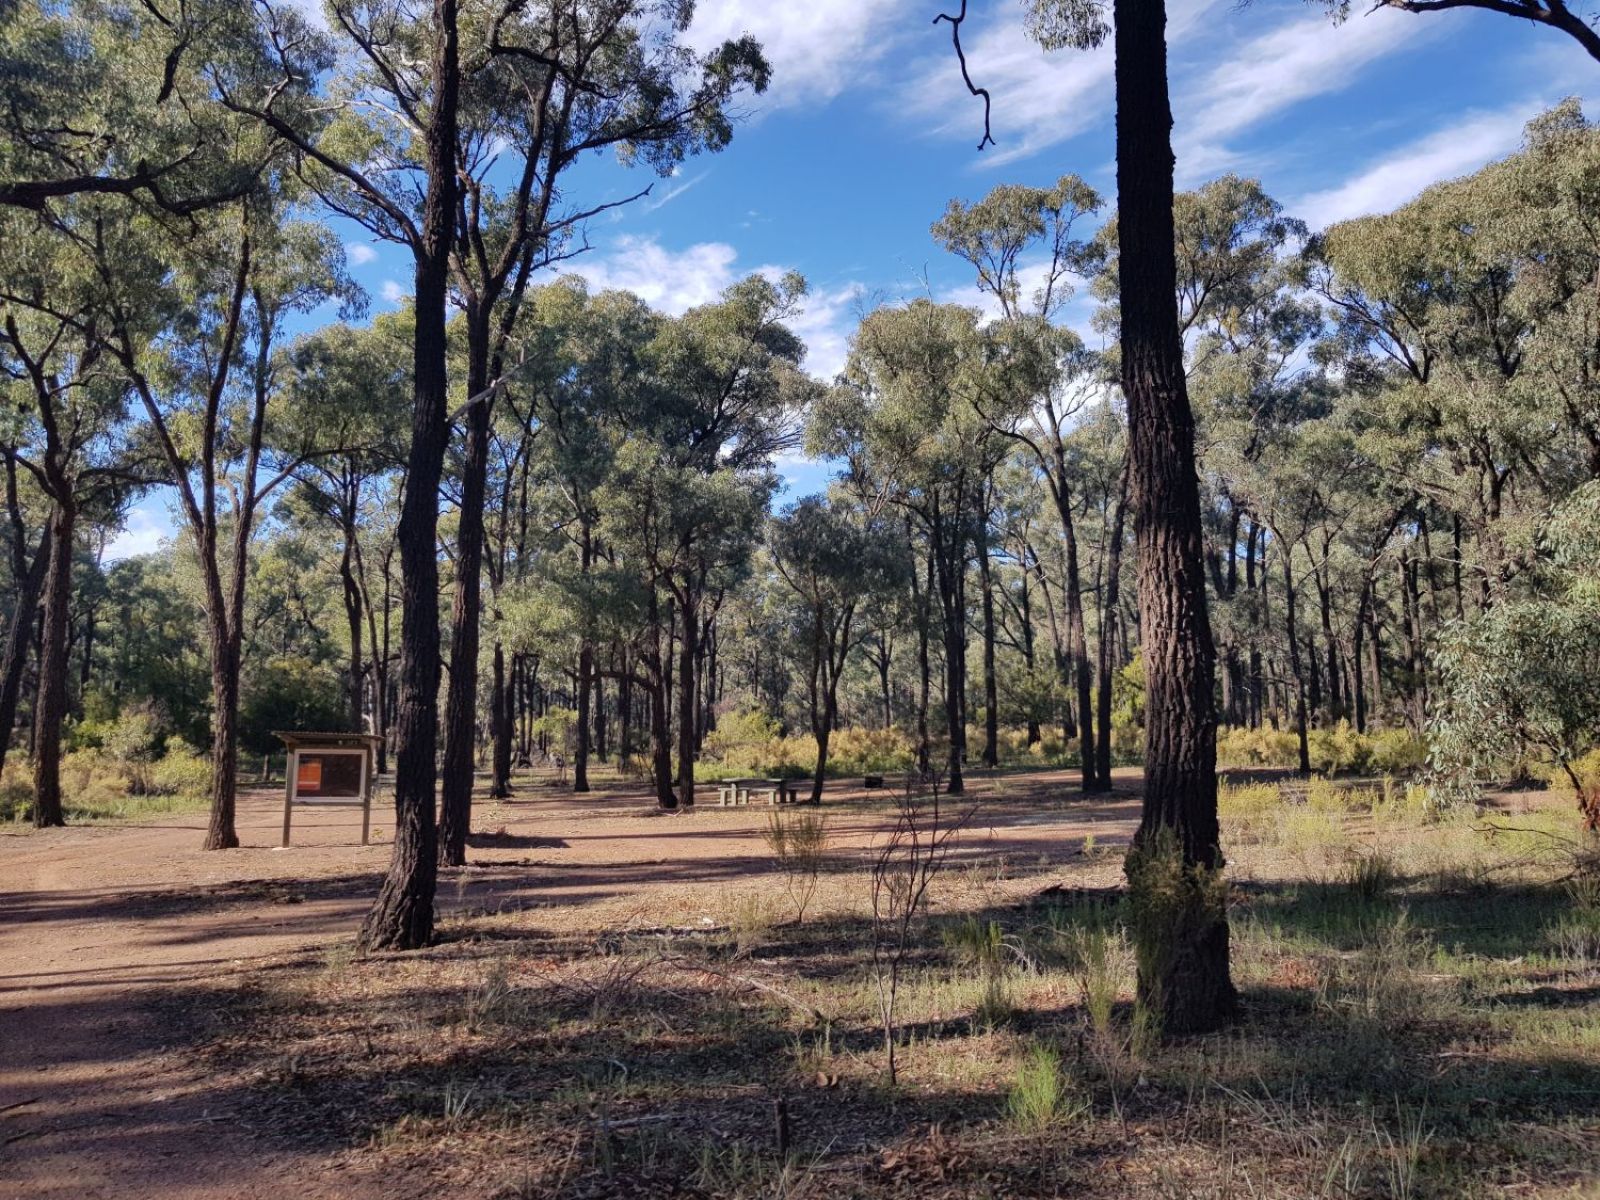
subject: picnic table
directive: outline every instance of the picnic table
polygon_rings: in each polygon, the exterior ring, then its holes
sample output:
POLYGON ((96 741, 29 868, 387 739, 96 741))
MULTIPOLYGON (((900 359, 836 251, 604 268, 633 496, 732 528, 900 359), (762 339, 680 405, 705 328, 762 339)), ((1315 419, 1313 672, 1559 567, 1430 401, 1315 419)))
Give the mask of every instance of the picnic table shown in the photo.
POLYGON ((752 777, 727 780, 718 785, 719 806, 749 804, 754 796, 761 795, 768 804, 797 803, 800 786, 797 782, 771 778, 752 777))

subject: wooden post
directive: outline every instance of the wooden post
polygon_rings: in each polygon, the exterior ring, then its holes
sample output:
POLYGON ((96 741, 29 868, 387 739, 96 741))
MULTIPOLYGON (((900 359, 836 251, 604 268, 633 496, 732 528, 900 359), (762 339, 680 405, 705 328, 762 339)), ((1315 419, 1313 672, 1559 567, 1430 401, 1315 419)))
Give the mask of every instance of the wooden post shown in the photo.
POLYGON ((281 847, 287 848, 290 844, 290 835, 295 782, 298 770, 298 751, 291 749, 288 753, 286 759, 284 812, 281 847))
POLYGON ((362 846, 369 845, 370 815, 372 788, 372 773, 371 769, 373 753, 369 743, 362 758, 362 779, 361 783, 362 797, 362 846))

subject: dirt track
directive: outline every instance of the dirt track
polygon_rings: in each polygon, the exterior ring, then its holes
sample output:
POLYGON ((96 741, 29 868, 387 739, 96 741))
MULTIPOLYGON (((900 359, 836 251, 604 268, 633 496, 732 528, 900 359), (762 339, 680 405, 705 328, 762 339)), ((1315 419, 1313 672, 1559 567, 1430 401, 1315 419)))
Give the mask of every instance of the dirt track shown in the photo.
MULTIPOLYGON (((141 823, 0 836, 0 1197, 87 1199, 159 1196, 173 1200, 390 1195, 380 1184, 341 1177, 320 1161, 276 1147, 248 1126, 238 1081, 213 1078, 191 1050, 205 1038, 206 997, 354 933, 389 857, 388 822, 376 812, 374 844, 359 846, 359 815, 350 810, 297 810, 294 848, 277 850, 282 808, 275 792, 258 792, 240 799, 238 851, 202 853, 203 813, 141 823)), ((707 922, 730 884, 771 869, 759 835, 767 810, 706 807, 689 816, 657 815, 637 791, 578 800, 541 786, 515 803, 480 807, 469 867, 440 879, 440 912, 518 907, 549 909, 550 924, 610 929, 640 922, 707 922)), ((1090 833, 1104 847, 1125 840, 1138 814, 1128 778, 1119 779, 1121 796, 1044 808, 1011 801, 1073 795, 1064 772, 1007 778, 999 795, 981 781, 973 789, 979 807, 965 840, 965 855, 1060 861, 1090 833)), ((884 823, 882 807, 838 804, 849 797, 829 793, 836 852, 864 848, 884 823)))

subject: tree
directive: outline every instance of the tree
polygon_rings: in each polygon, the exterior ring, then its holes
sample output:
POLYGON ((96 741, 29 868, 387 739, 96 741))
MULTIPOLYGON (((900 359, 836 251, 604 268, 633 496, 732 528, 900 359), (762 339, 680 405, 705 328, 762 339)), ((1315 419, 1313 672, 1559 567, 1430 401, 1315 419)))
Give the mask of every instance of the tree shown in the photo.
POLYGON ((1092 682, 1084 613, 1078 538, 1074 521, 1075 483, 1065 447, 1069 423, 1104 385, 1105 367, 1099 356, 1087 351, 1075 333, 1053 325, 1072 292, 1072 278, 1096 271, 1100 256, 1091 241, 1075 236, 1075 225, 1101 206, 1099 195, 1075 176, 1063 176, 1051 189, 1002 184, 972 206, 953 200, 933 229, 935 239, 975 267, 980 289, 996 299, 1011 336, 1031 344, 1055 369, 1039 366, 1041 386, 1037 392, 1019 391, 1014 405, 983 405, 983 416, 998 432, 1028 448, 1044 478, 1063 530, 1066 577, 1063 594, 1068 635, 1068 675, 1075 692, 1083 791, 1107 791, 1111 782, 1097 768, 1092 682), (1037 287, 1025 296, 1022 270, 1031 252, 1042 247, 1046 258, 1037 287))
MULTIPOLYGON (((1435 13, 1455 9, 1474 9, 1502 14, 1552 28, 1573 38, 1590 57, 1600 61, 1600 35, 1594 27, 1595 16, 1585 16, 1581 9, 1570 5, 1564 0, 1377 0, 1372 9, 1385 7, 1411 13, 1435 13)), ((1337 24, 1349 18, 1351 10, 1351 0, 1322 0, 1337 24)))
MULTIPOLYGON (((455 578, 440 816, 440 856, 444 865, 462 865, 471 810, 484 535, 483 517, 494 392, 488 387, 505 369, 505 352, 532 270, 568 254, 567 239, 588 217, 618 204, 609 202, 588 211, 555 212, 564 173, 584 156, 613 148, 623 162, 643 162, 663 176, 692 153, 722 150, 732 136, 730 104, 738 94, 764 91, 770 71, 756 43, 748 37, 725 43, 707 55, 695 56, 679 43, 694 9, 682 0, 589 0, 581 4, 501 2, 494 3, 486 43, 469 47, 462 98, 461 193, 451 265, 466 327, 466 395, 483 399, 468 408, 455 557, 455 578), (509 188, 494 186, 509 168, 515 181, 509 188)), ((593 649, 586 646, 578 680, 578 791, 587 790, 588 725, 593 649)))
MULTIPOLYGON (((880 308, 863 319, 854 337, 845 372, 812 414, 809 442, 812 452, 845 460, 845 482, 869 511, 895 505, 920 534, 926 547, 927 597, 938 601, 945 670, 946 792, 959 795, 964 791, 967 597, 967 549, 972 540, 974 517, 992 449, 991 431, 978 414, 982 403, 997 387, 976 310, 919 299, 905 306, 880 308)), ((920 656, 925 693, 929 666, 925 650, 920 656)))
POLYGON ((1162 879, 1181 889, 1180 920, 1150 929, 1164 944, 1140 946, 1140 995, 1174 1033, 1211 1029, 1231 1018, 1237 1002, 1228 969, 1228 929, 1221 893, 1209 880, 1222 864, 1216 808, 1215 650, 1209 625, 1193 414, 1189 403, 1176 304, 1177 272, 1173 211, 1173 165, 1164 4, 1141 0, 1114 0, 1108 29, 1104 5, 1073 0, 1030 0, 1030 31, 1045 47, 1091 47, 1113 34, 1115 57, 1118 263, 1121 378, 1129 420, 1129 481, 1134 513, 1147 710, 1144 803, 1128 866, 1136 904, 1154 899, 1136 893, 1162 879), (1181 871, 1150 870, 1147 859, 1166 854, 1180 855, 1181 871))
POLYGON ((225 0, 152 1, 132 6, 88 0, 63 6, 24 0, 0 12, 0 205, 45 212, 57 202, 79 196, 120 197, 175 215, 190 215, 243 197, 278 149, 217 102, 216 76, 254 69, 261 49, 249 6, 225 0))
POLYGON ((105 342, 138 399, 166 467, 201 570, 212 670, 212 804, 205 849, 224 849, 239 845, 234 819, 238 745, 237 719, 248 596, 250 550, 262 505, 317 450, 314 443, 269 437, 268 426, 282 397, 280 339, 286 320, 335 298, 356 306, 360 298, 343 273, 343 250, 328 228, 287 218, 280 200, 254 198, 211 213, 198 237, 138 219, 122 226, 114 243, 100 225, 88 245, 100 288, 107 298, 105 342))
MULTIPOLYGON (((49 503, 48 528, 38 557, 45 563, 38 577, 31 567, 24 573, 12 634, 23 635, 35 603, 41 604, 38 693, 34 713, 34 822, 40 827, 62 825, 65 819, 60 777, 62 727, 67 714, 70 670, 69 616, 79 521, 87 509, 112 504, 136 471, 126 459, 124 422, 128 398, 128 380, 111 366, 95 331, 106 316, 95 288, 48 227, 28 214, 6 214, 0 228, 10 249, 0 287, 0 371, 9 400, 7 422, 28 413, 27 422, 4 437, 13 523, 19 523, 14 470, 24 467, 49 503)), ((7 676, 20 668, 21 646, 8 655, 7 676)), ((13 552, 18 565, 24 561, 20 547, 13 552)), ((14 714, 15 691, 8 702, 14 714)))
POLYGON ((789 507, 769 524, 768 542, 774 568, 800 604, 794 633, 805 681, 809 721, 817 749, 810 802, 820 804, 828 758, 829 740, 838 720, 838 687, 848 658, 865 633, 856 623, 859 606, 869 597, 903 588, 909 568, 883 526, 864 523, 862 514, 848 512, 820 497, 808 497, 789 507))

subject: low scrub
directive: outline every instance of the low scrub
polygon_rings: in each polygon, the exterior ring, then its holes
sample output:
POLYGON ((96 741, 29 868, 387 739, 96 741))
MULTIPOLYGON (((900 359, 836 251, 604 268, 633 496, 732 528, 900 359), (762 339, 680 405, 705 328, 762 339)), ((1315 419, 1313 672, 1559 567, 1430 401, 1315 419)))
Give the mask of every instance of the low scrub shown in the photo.
MULTIPOLYGON (((60 769, 63 800, 68 820, 120 819, 152 812, 178 811, 205 804, 211 784, 211 767, 208 759, 174 739, 165 754, 153 760, 123 756, 104 746, 71 750, 62 756, 60 769)), ((32 819, 34 797, 33 766, 15 755, 8 760, 0 780, 0 820, 20 822, 32 819)))
MULTIPOLYGON (((1360 734, 1347 721, 1341 720, 1335 726, 1308 730, 1308 755, 1312 770, 1327 775, 1355 773, 1405 775, 1421 769, 1427 761, 1427 744, 1399 729, 1360 734)), ((1299 742, 1295 732, 1264 727, 1256 729, 1233 727, 1218 731, 1218 766, 1227 769, 1273 768, 1294 769, 1299 766, 1299 742)))

